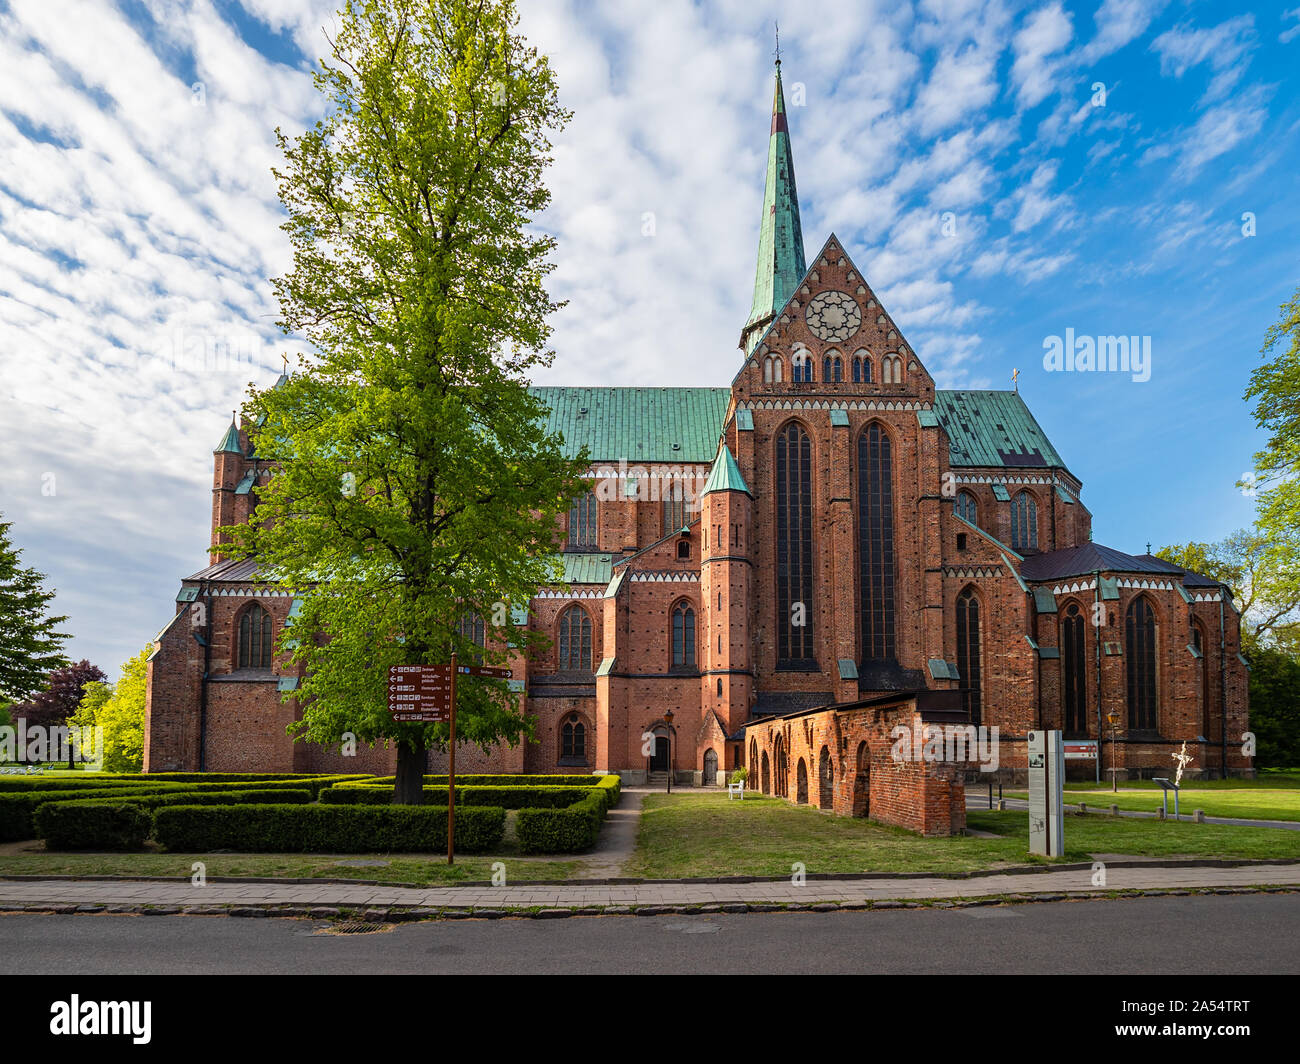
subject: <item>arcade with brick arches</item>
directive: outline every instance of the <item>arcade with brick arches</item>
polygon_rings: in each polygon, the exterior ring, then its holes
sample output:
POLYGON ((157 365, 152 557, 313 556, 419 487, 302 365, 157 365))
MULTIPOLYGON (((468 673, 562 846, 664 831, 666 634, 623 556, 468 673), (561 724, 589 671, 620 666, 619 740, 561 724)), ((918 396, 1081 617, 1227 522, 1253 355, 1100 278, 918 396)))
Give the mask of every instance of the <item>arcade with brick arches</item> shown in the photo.
MULTIPOLYGON (((980 775, 969 762, 899 762, 891 757, 890 729, 939 723, 999 728, 1001 779, 1023 779, 1027 731, 1060 728, 1068 739, 1098 739, 1112 713, 1123 731, 1113 753, 1121 777, 1165 775, 1183 740, 1194 757, 1189 775, 1252 775, 1240 738, 1247 729, 1247 669, 1239 653, 1239 616, 1224 585, 1146 554, 1133 555, 1095 543, 1081 485, 1016 391, 942 390, 834 233, 806 261, 790 141, 778 64, 753 302, 729 388, 536 387, 570 453, 588 449, 590 492, 575 502, 564 524, 564 586, 542 589, 527 607, 527 624, 548 633, 552 647, 531 661, 514 652, 509 664, 540 741, 485 753, 472 745, 458 748, 460 770, 496 772, 614 771, 635 784, 672 772, 677 783, 716 786, 736 767, 747 766, 750 788, 848 816, 867 816, 934 835, 964 827, 963 779, 980 775)), ((229 560, 215 529, 247 519, 272 465, 251 449, 246 427, 232 422, 214 454, 212 564, 182 580, 172 620, 158 635, 148 669, 145 770, 393 772, 394 751, 361 749, 355 757, 288 738, 298 676, 270 647, 295 605, 261 580, 257 560, 229 560)), ((480 617, 466 619, 477 642, 494 638, 480 617)), ((428 770, 441 771, 446 758, 434 751, 428 770)))

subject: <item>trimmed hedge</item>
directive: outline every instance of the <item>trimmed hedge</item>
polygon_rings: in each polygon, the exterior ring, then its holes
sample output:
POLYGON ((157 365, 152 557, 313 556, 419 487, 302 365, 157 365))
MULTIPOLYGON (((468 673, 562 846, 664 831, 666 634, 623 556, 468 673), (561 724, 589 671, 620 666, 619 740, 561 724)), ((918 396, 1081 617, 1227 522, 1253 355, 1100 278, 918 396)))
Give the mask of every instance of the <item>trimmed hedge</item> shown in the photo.
MULTIPOLYGON (((446 850, 447 806, 297 805, 270 805, 237 806, 163 806, 155 815, 155 838, 170 852, 205 852, 220 849, 244 852, 374 853, 410 852, 437 852, 446 850)), ((505 810, 499 807, 469 807, 459 810, 456 819, 456 844, 459 851, 467 853, 483 852, 498 846, 505 833, 505 810)))
POLYGON ((39 806, 34 813, 35 831, 45 842, 48 850, 86 849, 107 850, 139 850, 153 828, 153 815, 136 802, 105 801, 52 802, 39 806))
MULTIPOLYGON (((32 816, 37 808, 47 802, 69 800, 69 792, 65 790, 52 790, 21 793, 0 793, 0 841, 15 841, 35 838, 32 816)), ((124 788, 85 788, 80 796, 112 798, 160 793, 165 785, 152 787, 124 788)))
POLYGON ((621 782, 618 776, 611 775, 600 778, 596 788, 593 792, 567 808, 540 809, 520 809, 516 822, 516 835, 522 852, 530 854, 579 852, 595 846, 606 812, 618 803, 621 793, 621 782))
MULTIPOLYGON (((458 786, 569 786, 594 787, 604 777, 591 774, 563 775, 508 774, 457 774, 456 778, 458 786)), ((345 785, 394 787, 396 777, 390 776, 374 777, 345 785)), ((445 774, 423 776, 424 787, 447 787, 450 777, 445 774)))
MULTIPOLYGON (((456 806, 498 806, 507 809, 566 807, 588 796, 593 789, 582 787, 501 787, 457 786, 456 791, 456 806)), ((382 805, 392 803, 394 795, 391 788, 355 786, 325 788, 320 794, 320 802, 327 804, 353 804, 382 805)), ((446 806, 448 790, 444 787, 424 787, 425 801, 446 806)))
POLYGON ((0 777, 0 793, 19 792, 28 792, 34 790, 83 789, 91 787, 130 786, 138 785, 139 781, 135 779, 127 779, 99 774, 88 774, 83 778, 48 776, 34 774, 29 776, 0 777))

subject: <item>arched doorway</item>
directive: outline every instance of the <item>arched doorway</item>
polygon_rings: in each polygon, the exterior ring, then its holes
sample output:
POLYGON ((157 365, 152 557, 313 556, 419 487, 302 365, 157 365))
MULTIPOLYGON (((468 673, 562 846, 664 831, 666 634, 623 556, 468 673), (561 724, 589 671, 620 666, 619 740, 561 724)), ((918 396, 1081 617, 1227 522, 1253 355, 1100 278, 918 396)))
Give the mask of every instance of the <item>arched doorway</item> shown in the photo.
POLYGON ((711 748, 705 752, 703 760, 703 785, 711 787, 717 784, 718 758, 716 752, 711 748))
POLYGON ((797 804, 808 804, 808 774, 806 764, 803 758, 799 758, 797 764, 797 804))
POLYGON ((671 764, 671 740, 669 730, 663 725, 657 725, 652 730, 654 741, 653 753, 651 754, 649 768, 650 772, 668 772, 671 764))
POLYGON ((853 794, 852 817, 867 817, 869 813, 869 785, 870 755, 868 744, 864 741, 859 744, 856 757, 853 794))
POLYGON ((771 794, 769 761, 767 752, 763 751, 761 758, 761 786, 762 794, 771 794))
POLYGON ((773 760, 774 794, 781 797, 788 797, 788 772, 783 737, 778 735, 774 744, 773 760))
POLYGON ((834 768, 828 747, 822 746, 819 758, 819 807, 824 810, 832 810, 834 805, 834 768))

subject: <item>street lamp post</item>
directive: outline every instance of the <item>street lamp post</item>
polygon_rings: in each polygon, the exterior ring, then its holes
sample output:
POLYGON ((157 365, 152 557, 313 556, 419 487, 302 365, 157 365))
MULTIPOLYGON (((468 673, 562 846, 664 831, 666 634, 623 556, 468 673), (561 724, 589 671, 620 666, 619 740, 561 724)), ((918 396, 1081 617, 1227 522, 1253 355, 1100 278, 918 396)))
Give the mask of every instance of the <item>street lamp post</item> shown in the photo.
POLYGON ((669 741, 670 745, 667 769, 667 793, 671 794, 673 767, 673 737, 671 729, 672 720, 674 715, 672 709, 664 711, 664 719, 670 730, 669 741))

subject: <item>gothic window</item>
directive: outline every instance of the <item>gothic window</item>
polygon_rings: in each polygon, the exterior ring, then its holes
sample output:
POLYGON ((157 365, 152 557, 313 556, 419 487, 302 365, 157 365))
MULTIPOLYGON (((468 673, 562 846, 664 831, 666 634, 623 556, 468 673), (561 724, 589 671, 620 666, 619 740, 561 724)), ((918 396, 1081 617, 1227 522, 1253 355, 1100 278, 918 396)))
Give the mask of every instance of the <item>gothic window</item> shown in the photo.
POLYGON ((960 491, 954 501, 954 511, 957 516, 973 524, 978 524, 978 515, 977 504, 974 496, 965 491, 960 491))
POLYGON ((788 665, 811 662, 813 658, 812 587, 813 576, 811 439, 798 422, 791 422, 777 435, 775 472, 776 480, 776 559, 778 663, 788 665))
POLYGON ((826 354, 823 360, 823 381, 828 382, 839 382, 843 380, 843 365, 842 360, 838 353, 832 350, 826 354))
POLYGON ((897 355, 892 354, 885 356, 882 365, 882 383, 888 384, 895 383, 902 383, 903 379, 902 370, 902 359, 897 355))
POLYGON ((696 664, 696 626, 695 611, 683 600, 673 608, 671 617, 672 635, 672 644, 671 665, 676 668, 694 668, 696 664))
POLYGON ((793 365, 791 381, 809 383, 813 382, 813 358, 806 349, 801 349, 794 352, 792 359, 793 365))
POLYGON ((595 547, 597 543, 597 506, 595 494, 588 492, 574 501, 570 509, 568 543, 570 547, 595 547))
POLYGON ((236 667, 240 669, 269 669, 271 665, 272 641, 271 615, 255 601, 242 615, 239 625, 238 653, 236 667))
POLYGON ((749 749, 749 756, 747 764, 748 776, 747 784, 749 788, 760 789, 759 767, 758 760, 758 750, 756 741, 751 738, 749 749))
POLYGON ((852 382, 857 383, 869 383, 871 379, 871 364, 869 354, 864 350, 860 350, 854 354, 852 362, 852 382))
POLYGON ((956 609, 957 658, 959 692, 970 723, 978 726, 981 722, 981 656, 979 603, 972 589, 968 588, 957 598, 956 609))
POLYGON ((1061 622, 1060 650, 1062 661, 1064 693, 1064 730, 1067 737, 1082 738, 1087 736, 1087 662, 1085 652, 1085 619, 1078 605, 1072 603, 1067 606, 1061 622))
POLYGON ((674 481, 669 491, 669 497, 664 499, 662 504, 663 514, 663 535, 669 535, 678 531, 686 525, 686 506, 680 482, 674 481))
POLYGON ((567 759, 577 759, 586 760, 585 736, 585 726, 575 713, 563 724, 561 736, 561 757, 567 759))
POLYGON ((1209 644, 1203 625, 1197 620, 1192 627, 1192 644, 1201 655, 1198 662, 1201 672, 1201 699, 1202 735, 1213 740, 1211 707, 1212 701, 1211 672, 1207 655, 1209 644))
POLYGON ((1155 733, 1157 727, 1157 686, 1156 663, 1157 627, 1154 613, 1147 599, 1140 595, 1130 604, 1126 616, 1126 642, 1125 649, 1129 732, 1155 733))
POLYGON ((1022 491, 1016 495, 1012 505, 1012 546, 1015 551, 1038 550, 1038 518, 1036 502, 1033 496, 1027 491, 1022 491))
POLYGON ((590 617, 580 606, 572 605, 563 612, 560 619, 559 658, 559 669, 567 671, 581 671, 588 672, 592 670, 592 629, 590 617))
MULTIPOLYGON (((485 647, 485 624, 483 618, 476 613, 467 613, 462 615, 457 625, 458 634, 467 642, 481 648, 485 647)), ((481 664, 482 660, 482 654, 473 654, 472 656, 476 663, 481 664)))
POLYGON ((788 797, 788 765, 782 736, 778 735, 774 743, 773 764, 773 792, 776 796, 788 797))
POLYGON ((895 582, 892 464, 892 447, 890 438, 878 422, 871 422, 858 437, 858 511, 860 618, 863 661, 887 661, 895 658, 894 586, 895 582))

